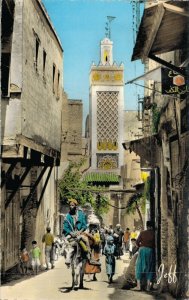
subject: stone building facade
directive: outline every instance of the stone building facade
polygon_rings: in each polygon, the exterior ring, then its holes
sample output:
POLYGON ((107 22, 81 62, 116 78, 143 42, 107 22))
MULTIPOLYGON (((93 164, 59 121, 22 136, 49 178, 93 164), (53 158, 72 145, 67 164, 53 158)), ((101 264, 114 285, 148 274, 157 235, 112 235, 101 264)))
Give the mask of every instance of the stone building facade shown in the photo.
MULTIPOLYGON (((57 196, 57 184, 58 174, 57 169, 60 163, 61 137, 63 62, 63 49, 47 13, 40 0, 24 1, 25 0, 12 1, 2 0, 2 7, 2 91, 1 106, 2 180, 1 186, 2 190, 2 217, 1 221, 2 253, 1 265, 3 273, 18 263, 20 247, 26 246, 30 250, 32 240, 37 240, 39 247, 44 249, 41 241, 47 225, 54 231, 56 224, 56 217, 58 209, 57 196)), ((42 263, 45 261, 42 256, 42 263)))
MULTIPOLYGON (((138 111, 124 111, 124 145, 126 145, 124 153, 124 165, 121 170, 121 174, 123 185, 123 190, 130 189, 136 189, 135 185, 139 184, 143 182, 141 173, 140 162, 140 156, 136 155, 134 152, 130 152, 127 148, 131 141, 143 136, 141 129, 142 124, 140 120, 138 120, 138 111)), ((125 210, 121 210, 121 224, 123 228, 127 227, 131 229, 135 226, 137 229, 141 228, 142 224, 139 216, 137 212, 128 214, 125 210)), ((133 196, 133 193, 123 193, 122 202, 122 207, 127 207, 129 199, 133 196)), ((144 224, 146 218, 145 213, 141 211, 144 224)))
MULTIPOLYGON (((168 2, 166 1, 159 1, 162 2, 145 9, 141 22, 137 39, 133 52, 132 60, 141 59, 144 61, 150 59, 154 62, 159 64, 161 77, 154 78, 153 71, 150 84, 153 88, 153 92, 149 93, 148 103, 146 103, 147 98, 144 98, 143 107, 144 117, 146 112, 149 116, 148 125, 151 130, 145 133, 145 138, 130 143, 130 150, 140 155, 143 167, 149 168, 151 175, 151 180, 154 187, 154 194, 151 196, 154 203, 152 207, 151 216, 156 225, 156 269, 160 266, 164 266, 164 273, 169 272, 173 273, 176 268, 176 280, 169 282, 167 278, 162 279, 159 288, 165 291, 168 290, 176 297, 180 299, 186 299, 189 295, 189 277, 188 261, 189 257, 188 238, 188 189, 188 141, 189 125, 188 92, 187 53, 189 6, 187 2, 183 1, 168 2), (147 39, 141 39, 145 31, 147 39), (170 75, 165 77, 164 73, 170 75), (165 89, 164 84, 168 84, 165 89), (170 36, 170 27, 172 33, 170 36)), ((148 65, 151 70, 152 62, 148 60, 148 65)))
POLYGON ((82 155, 82 127, 83 111, 83 107, 82 100, 77 100, 69 99, 68 104, 68 115, 69 119, 68 136, 69 141, 68 154, 68 159, 74 158, 74 160, 75 160, 77 156, 79 160, 80 159, 82 155))

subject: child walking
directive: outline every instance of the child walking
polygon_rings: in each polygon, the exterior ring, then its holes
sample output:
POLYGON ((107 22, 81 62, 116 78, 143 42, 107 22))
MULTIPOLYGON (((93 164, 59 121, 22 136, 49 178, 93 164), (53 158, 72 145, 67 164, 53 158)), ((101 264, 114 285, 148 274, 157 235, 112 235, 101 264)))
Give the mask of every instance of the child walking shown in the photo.
POLYGON ((21 249, 20 260, 20 264, 21 270, 23 275, 27 275, 29 266, 29 254, 26 248, 25 247, 21 249))
POLYGON ((115 263, 116 265, 115 256, 115 251, 116 247, 114 243, 114 238, 111 236, 110 235, 107 239, 107 242, 104 249, 104 254, 106 257, 106 272, 108 276, 108 280, 110 284, 111 283, 113 282, 113 276, 115 273, 115 263))
POLYGON ((36 241, 32 241, 32 248, 30 252, 31 254, 31 260, 32 258, 31 262, 33 273, 37 275, 39 270, 40 262, 41 251, 37 245, 37 242, 36 241))

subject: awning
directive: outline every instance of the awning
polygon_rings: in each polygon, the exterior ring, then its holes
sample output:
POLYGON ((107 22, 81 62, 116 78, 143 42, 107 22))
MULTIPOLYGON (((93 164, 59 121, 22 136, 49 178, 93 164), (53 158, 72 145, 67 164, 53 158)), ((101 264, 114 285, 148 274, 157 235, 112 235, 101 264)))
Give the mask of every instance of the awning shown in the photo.
POLYGON ((170 1, 165 3, 160 3, 144 10, 144 13, 141 21, 137 38, 132 57, 132 61, 139 59, 144 60, 151 55, 161 54, 167 52, 175 50, 180 49, 188 48, 189 9, 189 5, 188 1, 170 1))
POLYGON ((125 84, 130 84, 136 82, 134 81, 147 80, 152 80, 157 82, 161 82, 161 68, 160 66, 156 68, 149 71, 144 74, 133 79, 126 82, 125 84))
POLYGON ((84 177, 84 181, 88 182, 89 183, 98 183, 102 184, 103 183, 118 184, 119 182, 119 175, 118 175, 114 173, 109 172, 105 173, 100 173, 102 172, 97 173, 93 172, 94 173, 87 173, 84 177))

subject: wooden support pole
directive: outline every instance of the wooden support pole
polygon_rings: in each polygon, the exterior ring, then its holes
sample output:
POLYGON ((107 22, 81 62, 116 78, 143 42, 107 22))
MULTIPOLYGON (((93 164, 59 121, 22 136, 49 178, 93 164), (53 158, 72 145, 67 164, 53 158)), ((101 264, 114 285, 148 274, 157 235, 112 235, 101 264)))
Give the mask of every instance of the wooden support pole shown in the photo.
POLYGON ((38 209, 40 206, 41 202, 44 195, 44 193, 46 189, 48 182, 50 178, 53 167, 51 166, 49 170, 49 172, 46 179, 45 183, 41 192, 41 194, 39 200, 37 204, 38 204, 38 209))
POLYGON ((10 177, 12 173, 12 172, 14 169, 18 161, 16 159, 10 166, 6 173, 4 178, 2 178, 1 185, 1 190, 3 187, 10 177))
POLYGON ((22 176, 20 180, 19 179, 19 183, 16 189, 12 191, 12 192, 7 200, 5 204, 5 208, 6 210, 9 205, 11 201, 15 195, 19 188, 29 172, 31 168, 31 165, 29 165, 25 170, 25 171, 22 176))
POLYGON ((21 215, 24 211, 26 207, 33 195, 36 189, 44 174, 48 166, 45 166, 42 170, 34 185, 32 187, 30 193, 27 198, 24 202, 23 207, 21 213, 21 215))

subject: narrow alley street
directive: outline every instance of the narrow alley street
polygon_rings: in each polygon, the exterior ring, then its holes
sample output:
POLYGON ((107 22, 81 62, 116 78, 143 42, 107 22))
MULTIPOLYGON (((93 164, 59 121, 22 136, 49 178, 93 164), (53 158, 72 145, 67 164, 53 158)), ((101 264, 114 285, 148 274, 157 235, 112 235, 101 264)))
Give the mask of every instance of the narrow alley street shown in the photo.
POLYGON ((26 276, 22 279, 10 282, 1 286, 1 300, 49 300, 70 299, 68 300, 87 299, 93 300, 102 299, 114 299, 118 300, 127 299, 139 300, 168 299, 172 299, 165 296, 156 296, 151 293, 147 294, 146 292, 139 292, 121 289, 123 281, 123 274, 124 270, 128 265, 129 260, 126 253, 121 259, 116 261, 116 273, 114 277, 114 281, 112 284, 108 284, 105 271, 104 256, 102 258, 102 272, 97 275, 98 281, 91 281, 88 275, 85 275, 84 280, 84 289, 75 291, 70 290, 71 282, 71 271, 67 269, 64 263, 64 258, 61 256, 57 262, 55 269, 49 271, 45 271, 36 276, 26 276))
MULTIPOLYGON (((1 0, 1 7, 1 203, 1 250, 0 254, 1 276, 0 300, 128 300, 189 300, 189 0, 1 0), (92 274, 84 274, 84 289, 72 289, 72 270, 67 268, 73 258, 76 274, 85 267, 85 273, 98 272, 101 258, 101 273, 97 273, 97 281, 92 274), (42 264, 37 276, 31 272, 42 264), (82 265, 81 259, 88 260, 88 264, 82 265), (26 268, 30 268, 28 274, 23 274, 26 268), (109 279, 106 273, 105 257, 109 279), (60 257, 53 263, 61 251, 60 257), (100 256, 101 251, 105 256, 100 256)), ((73 285, 79 283, 73 280, 73 285)))

